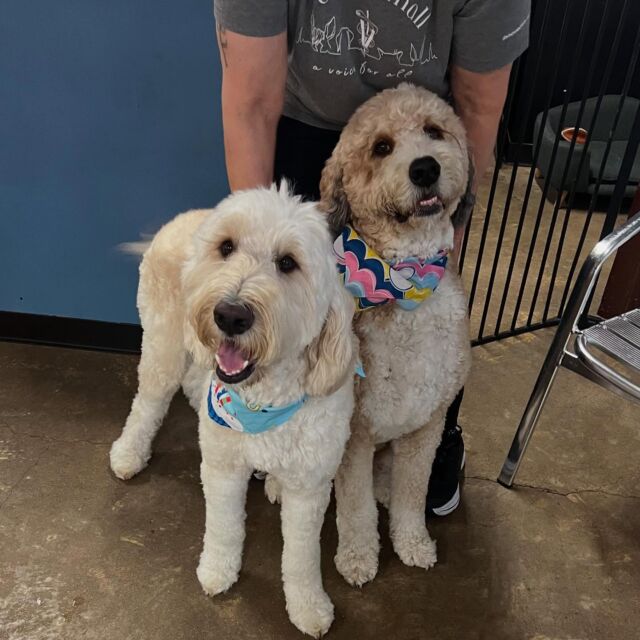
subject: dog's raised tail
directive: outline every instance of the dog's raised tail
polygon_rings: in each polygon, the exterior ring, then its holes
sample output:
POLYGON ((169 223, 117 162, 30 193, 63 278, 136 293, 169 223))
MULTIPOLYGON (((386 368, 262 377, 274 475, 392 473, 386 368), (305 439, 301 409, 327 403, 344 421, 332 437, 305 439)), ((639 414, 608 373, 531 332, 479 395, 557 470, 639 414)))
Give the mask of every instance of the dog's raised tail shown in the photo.
POLYGON ((117 249, 124 254, 141 257, 147 250, 151 244, 153 236, 149 235, 150 236, 143 236, 141 240, 138 241, 126 242, 117 245, 117 249))

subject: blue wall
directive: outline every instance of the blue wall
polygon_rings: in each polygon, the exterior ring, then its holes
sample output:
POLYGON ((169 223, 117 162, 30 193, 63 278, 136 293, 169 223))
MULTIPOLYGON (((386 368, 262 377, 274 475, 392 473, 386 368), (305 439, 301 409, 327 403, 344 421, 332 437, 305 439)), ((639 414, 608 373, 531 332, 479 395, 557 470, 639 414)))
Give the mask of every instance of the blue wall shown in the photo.
POLYGON ((0 6, 0 310, 5 310, 122 322, 137 322, 135 303, 138 262, 115 251, 116 244, 157 230, 162 223, 184 209, 214 205, 227 191, 219 113, 219 71, 211 0, 3 0, 0 6))

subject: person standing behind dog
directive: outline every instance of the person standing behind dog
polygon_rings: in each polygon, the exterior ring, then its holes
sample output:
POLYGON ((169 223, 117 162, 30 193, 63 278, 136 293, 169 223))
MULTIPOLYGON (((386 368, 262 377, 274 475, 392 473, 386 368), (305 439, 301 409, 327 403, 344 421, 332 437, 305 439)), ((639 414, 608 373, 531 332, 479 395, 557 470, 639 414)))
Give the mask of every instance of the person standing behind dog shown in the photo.
MULTIPOLYGON (((321 170, 337 142, 341 130, 357 107, 376 93, 405 81, 420 85, 450 100, 465 126, 478 181, 490 166, 499 122, 506 97, 511 64, 528 46, 531 0, 295 0, 213 0, 223 74, 222 105, 226 167, 231 191, 265 185, 284 176, 294 181, 296 192, 310 199, 318 199, 321 170)), ((462 393, 450 408, 429 483, 426 509, 432 514, 445 515, 458 506, 458 476, 465 456, 458 416, 462 393)), ((455 230, 456 255, 464 234, 464 225, 455 230)))

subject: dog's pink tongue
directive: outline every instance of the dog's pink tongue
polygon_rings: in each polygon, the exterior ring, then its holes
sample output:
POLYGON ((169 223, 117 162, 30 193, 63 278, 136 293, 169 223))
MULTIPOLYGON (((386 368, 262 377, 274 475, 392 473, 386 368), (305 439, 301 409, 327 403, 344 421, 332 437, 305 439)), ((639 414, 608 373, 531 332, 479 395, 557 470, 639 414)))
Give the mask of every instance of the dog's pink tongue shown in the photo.
POLYGON ((245 361, 244 355, 230 343, 224 341, 220 346, 217 352, 217 357, 218 363, 225 372, 239 371, 243 369, 245 361))

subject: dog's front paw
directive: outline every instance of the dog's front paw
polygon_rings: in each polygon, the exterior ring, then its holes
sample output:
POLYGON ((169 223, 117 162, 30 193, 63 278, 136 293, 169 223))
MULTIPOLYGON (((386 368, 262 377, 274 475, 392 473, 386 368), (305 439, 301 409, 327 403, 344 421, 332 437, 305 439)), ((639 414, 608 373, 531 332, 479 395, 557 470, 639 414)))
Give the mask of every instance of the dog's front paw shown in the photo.
POLYGON ((127 441, 121 437, 113 443, 110 452, 110 463, 113 473, 119 478, 123 480, 129 479, 145 468, 150 456, 150 452, 139 452, 127 441))
POLYGON ((205 563, 201 560, 196 571, 198 579, 205 593, 210 596, 214 596, 228 590, 238 579, 238 572, 229 567, 221 566, 214 566, 205 563))
POLYGON ((265 494, 267 498, 271 504, 281 503, 281 495, 282 489, 279 481, 271 474, 267 474, 265 480, 264 488, 265 494))
POLYGON ((334 608, 329 596, 322 590, 318 590, 292 589, 286 591, 286 607, 291 622, 302 632, 316 638, 323 636, 329 630, 334 618, 334 608))
POLYGON ((350 585, 359 587, 372 580, 376 575, 378 567, 379 544, 375 542, 368 544, 339 544, 335 560, 335 564, 338 571, 350 585))
POLYGON ((402 532, 392 536, 394 549, 401 560, 405 565, 420 567, 426 569, 433 567, 437 561, 436 542, 430 538, 426 528, 422 531, 410 532, 402 532))

